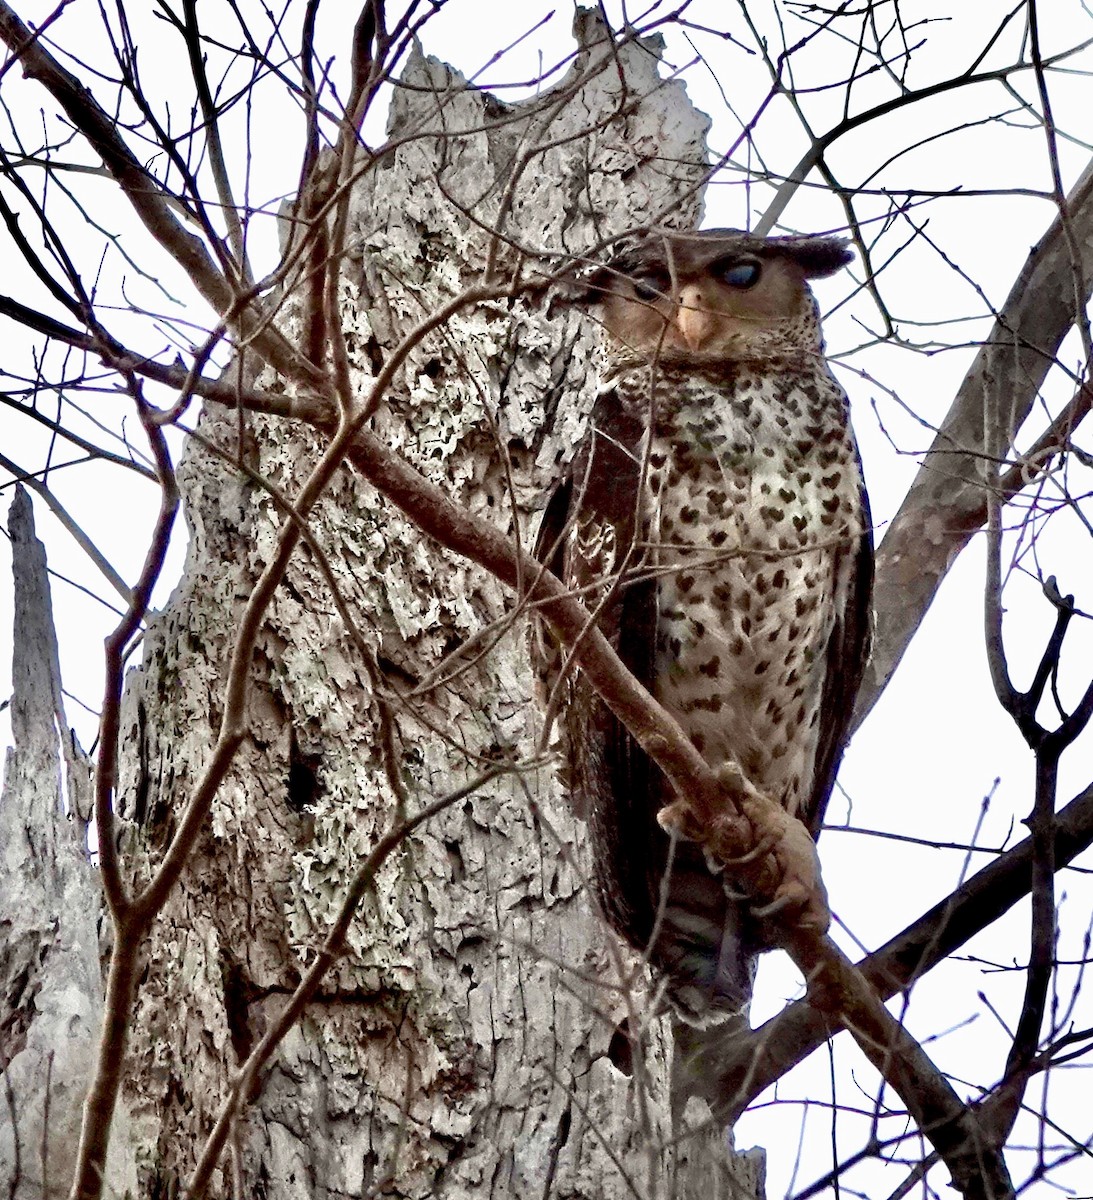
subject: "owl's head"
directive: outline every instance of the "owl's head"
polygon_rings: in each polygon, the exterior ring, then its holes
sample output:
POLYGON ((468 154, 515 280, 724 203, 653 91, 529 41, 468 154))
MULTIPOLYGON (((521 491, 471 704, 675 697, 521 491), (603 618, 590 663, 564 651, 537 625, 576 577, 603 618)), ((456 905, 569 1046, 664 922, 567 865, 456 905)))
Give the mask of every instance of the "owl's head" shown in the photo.
POLYGON ((762 238, 726 228, 688 233, 649 232, 594 273, 589 280, 589 297, 599 302, 614 358, 638 361, 715 361, 738 360, 796 350, 818 352, 822 345, 816 306, 807 280, 832 274, 853 258, 845 240, 831 237, 762 238))

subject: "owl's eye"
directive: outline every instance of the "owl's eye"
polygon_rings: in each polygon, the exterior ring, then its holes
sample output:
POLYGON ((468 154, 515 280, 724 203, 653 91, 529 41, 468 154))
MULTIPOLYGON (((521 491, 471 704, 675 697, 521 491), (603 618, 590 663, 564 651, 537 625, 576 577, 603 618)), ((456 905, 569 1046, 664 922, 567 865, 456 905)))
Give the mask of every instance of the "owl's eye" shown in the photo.
POLYGON ((631 282, 638 299, 647 302, 652 302, 664 295, 669 286, 668 280, 658 272, 647 273, 631 276, 631 282))
POLYGON ((761 274, 761 267, 759 263, 753 260, 731 262, 716 270, 722 281, 732 287, 744 290, 749 289, 757 283, 761 274))

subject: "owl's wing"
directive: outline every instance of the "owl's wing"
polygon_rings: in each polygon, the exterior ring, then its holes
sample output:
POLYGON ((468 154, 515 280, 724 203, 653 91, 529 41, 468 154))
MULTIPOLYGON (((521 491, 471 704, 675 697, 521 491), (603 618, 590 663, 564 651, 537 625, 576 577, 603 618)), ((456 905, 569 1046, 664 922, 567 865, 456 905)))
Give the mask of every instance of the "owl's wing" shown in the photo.
MULTIPOLYGON (((648 957, 653 968, 667 980, 667 997, 686 1019, 704 1019, 709 1012, 736 1013, 748 1002, 756 947, 750 927, 727 896, 721 878, 711 873, 697 843, 678 843, 673 850, 655 815, 673 797, 667 780, 577 670, 566 676, 560 717, 568 769, 568 789, 577 812, 588 824, 598 896, 603 913, 614 929, 648 957)), ((569 478, 559 486, 548 503, 537 542, 537 556, 581 596, 598 627, 636 678, 653 692, 658 620, 658 579, 642 563, 646 516, 641 507, 642 424, 625 418, 617 395, 604 394, 569 478)), ((563 656, 557 654, 553 667, 555 680, 563 656)))
MULTIPOLYGON (((618 397, 610 390, 600 395, 589 431, 566 478, 549 498, 536 540, 535 555, 571 589, 578 593, 601 631, 629 669, 646 688, 652 688, 656 641, 657 607, 655 578, 642 578, 640 493, 642 425, 624 415, 618 397)), ((651 927, 657 882, 663 869, 663 848, 651 840, 649 830, 656 831, 655 814, 664 802, 660 773, 577 670, 567 672, 559 717, 569 771, 569 790, 577 812, 587 820, 592 837, 601 900, 613 925, 640 946, 651 927)), ((548 629, 542 629, 535 657, 541 690, 548 693, 556 686, 564 657, 548 629)))
POLYGON ((844 606, 837 615, 827 649, 825 678, 820 707, 818 744, 813 779, 813 791, 802 817, 814 837, 818 835, 845 748, 845 742, 872 643, 872 598, 874 571, 874 554, 869 502, 863 484, 861 490, 861 510, 864 534, 844 552, 851 558, 849 585, 844 606))
MULTIPOLYGON (((648 688, 652 683, 656 620, 656 590, 653 581, 640 579, 640 535, 641 423, 625 417, 617 396, 609 390, 599 397, 589 430, 577 452, 567 477, 555 488, 545 508, 534 548, 535 558, 578 594, 596 621, 597 626, 629 668, 648 688)), ((544 629, 545 650, 536 650, 536 665, 546 685, 562 665, 552 635, 544 629)))

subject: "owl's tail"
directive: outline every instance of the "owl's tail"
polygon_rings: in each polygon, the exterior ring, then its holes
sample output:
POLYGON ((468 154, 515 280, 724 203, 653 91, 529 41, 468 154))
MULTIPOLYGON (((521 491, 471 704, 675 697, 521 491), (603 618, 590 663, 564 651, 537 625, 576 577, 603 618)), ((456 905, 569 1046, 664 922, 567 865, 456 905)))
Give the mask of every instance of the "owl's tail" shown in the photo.
POLYGON ((674 795, 665 779, 615 720, 587 721, 571 740, 581 752, 574 757, 573 791, 580 808, 587 815, 601 907, 610 925, 647 959, 655 975, 663 981, 664 1000, 689 1024, 706 1026, 743 1012, 750 1002, 756 959, 764 945, 744 903, 721 873, 710 870, 700 845, 671 838, 658 823, 655 815, 674 795))
POLYGON ((698 846, 675 842, 669 848, 650 929, 644 950, 654 971, 665 979, 665 999, 682 1019, 697 1027, 718 1023, 746 1009, 750 1001, 758 951, 753 925, 744 903, 723 875, 710 870, 698 846))

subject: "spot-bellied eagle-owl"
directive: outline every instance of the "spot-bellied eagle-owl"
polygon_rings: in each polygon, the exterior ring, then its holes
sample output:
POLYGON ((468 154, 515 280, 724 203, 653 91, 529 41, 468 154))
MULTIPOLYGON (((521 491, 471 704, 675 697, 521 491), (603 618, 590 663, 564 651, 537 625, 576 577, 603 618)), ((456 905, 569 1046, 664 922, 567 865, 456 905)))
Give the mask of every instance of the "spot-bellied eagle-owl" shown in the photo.
MULTIPOLYGON (((760 238, 731 230, 647 235, 590 276, 588 298, 597 303, 606 335, 605 366, 591 423, 568 474, 548 503, 537 541, 537 556, 577 593, 628 667, 675 718, 711 767, 735 761, 749 781, 818 832, 841 758, 867 652, 873 564, 869 513, 845 395, 825 361, 817 307, 806 280, 831 274, 851 259, 844 242, 834 238, 760 238)), ((763 933, 731 880, 712 870, 696 842, 672 841, 656 822, 656 813, 675 798, 668 783, 576 670, 558 674, 562 658, 545 635, 539 668, 547 689, 558 686, 568 785, 591 830, 600 902, 609 921, 665 977, 667 996, 680 1015, 701 1025, 746 1007, 763 933)))

